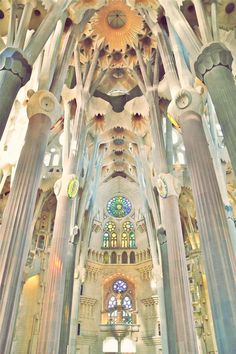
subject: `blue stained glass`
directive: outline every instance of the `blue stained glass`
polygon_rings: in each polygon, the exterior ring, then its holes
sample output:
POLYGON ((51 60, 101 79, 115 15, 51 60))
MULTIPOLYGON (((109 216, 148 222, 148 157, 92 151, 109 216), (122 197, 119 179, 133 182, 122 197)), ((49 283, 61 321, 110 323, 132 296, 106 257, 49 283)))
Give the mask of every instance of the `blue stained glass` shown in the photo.
POLYGON ((127 216, 131 211, 132 207, 131 203, 126 197, 122 196, 116 196, 114 197, 108 201, 107 206, 107 211, 109 214, 110 215, 114 217, 121 218, 127 216))
POLYGON ((125 309, 131 309, 132 307, 132 303, 130 297, 127 295, 123 298, 122 303, 122 307, 125 309))
POLYGON ((117 281, 113 283, 113 290, 118 293, 125 292, 127 289, 127 283, 125 281, 121 280, 117 280, 117 281))

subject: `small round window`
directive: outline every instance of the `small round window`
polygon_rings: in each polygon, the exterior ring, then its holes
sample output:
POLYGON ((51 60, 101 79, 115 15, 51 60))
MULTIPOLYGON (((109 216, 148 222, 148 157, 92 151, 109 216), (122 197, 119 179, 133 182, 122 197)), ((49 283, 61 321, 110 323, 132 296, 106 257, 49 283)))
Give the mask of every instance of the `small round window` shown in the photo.
POLYGON ((119 293, 125 292, 127 289, 127 283, 124 281, 122 280, 118 280, 113 283, 113 288, 114 292, 119 293))

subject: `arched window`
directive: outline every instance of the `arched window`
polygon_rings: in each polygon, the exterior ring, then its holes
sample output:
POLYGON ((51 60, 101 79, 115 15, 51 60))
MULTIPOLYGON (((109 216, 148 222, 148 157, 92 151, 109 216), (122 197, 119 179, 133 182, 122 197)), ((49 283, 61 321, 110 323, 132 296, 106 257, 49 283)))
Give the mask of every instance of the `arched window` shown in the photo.
POLYGON ((123 231, 121 239, 122 248, 128 248, 128 235, 125 231, 124 233, 123 231))
POLYGON ((131 248, 135 248, 136 246, 135 235, 133 231, 131 231, 129 235, 129 247, 131 248))
POLYGON ((109 299, 108 304, 108 309, 115 309, 117 306, 117 300, 115 296, 111 296, 109 299))
POLYGON ((128 256, 126 252, 123 252, 122 255, 122 262, 123 264, 127 264, 128 262, 128 256))
POLYGON ((111 287, 109 291, 109 296, 107 300, 107 304, 106 304, 108 315, 108 323, 113 324, 121 323, 132 324, 132 312, 134 308, 132 298, 133 291, 129 284, 123 279, 118 279, 113 282, 111 287))
POLYGON ((130 264, 134 264, 135 262, 135 253, 132 251, 130 254, 130 264))
POLYGON ((105 252, 103 258, 103 262, 106 264, 110 263, 109 262, 109 256, 108 252, 105 252))
POLYGON ((103 240, 102 247, 105 248, 113 248, 117 247, 117 234, 115 230, 116 230, 116 226, 114 222, 110 221, 108 221, 104 226, 103 240))
POLYGON ((122 307, 125 309, 131 309, 132 307, 132 303, 131 299, 127 294, 122 300, 122 307))
POLYGON ((105 232, 103 235, 103 246, 104 248, 108 248, 109 246, 109 236, 108 232, 105 232))
POLYGON ((111 257, 111 262, 112 264, 116 264, 117 262, 117 257, 116 252, 112 252, 111 257))
POLYGON ((131 248, 135 248, 136 246, 136 242, 135 238, 134 227, 133 223, 128 220, 123 223, 122 243, 122 247, 127 248, 127 247, 131 248), (124 237, 124 242, 123 240, 124 237))
POLYGON ((117 247, 117 235, 114 231, 111 235, 111 247, 113 248, 117 247))

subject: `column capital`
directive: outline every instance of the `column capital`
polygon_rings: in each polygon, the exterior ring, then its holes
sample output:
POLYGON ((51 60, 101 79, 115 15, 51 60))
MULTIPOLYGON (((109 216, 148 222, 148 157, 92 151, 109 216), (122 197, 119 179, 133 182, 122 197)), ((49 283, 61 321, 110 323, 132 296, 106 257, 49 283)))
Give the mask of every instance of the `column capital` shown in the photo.
POLYGON ((181 115, 182 117, 185 113, 190 112, 194 113, 200 117, 201 117, 203 113, 205 100, 204 89, 202 86, 198 86, 195 88, 182 88, 176 95, 170 103, 168 107, 168 112, 173 118, 179 122, 181 115))
POLYGON ((71 175, 62 176, 62 178, 58 179, 55 184, 54 187, 54 192, 56 196, 57 200, 60 196, 66 196, 70 199, 74 199, 76 196, 78 192, 79 188, 79 182, 77 176, 73 174, 69 174, 71 175))
POLYGON ((30 64, 28 62, 22 51, 18 49, 10 47, 7 47, 1 52, 0 57, 0 71, 9 71, 14 75, 18 76, 19 77, 21 81, 21 85, 23 86, 29 81, 31 74, 32 68, 30 64))
POLYGON ((195 63, 194 62, 194 67, 196 75, 200 80, 204 82, 204 77, 207 72, 211 71, 214 67, 219 66, 223 66, 231 70, 232 60, 233 62, 233 57, 229 49, 223 44, 219 42, 214 42, 209 45, 203 48, 195 63))
POLYGON ((49 117, 51 121, 52 125, 61 117, 62 113, 62 109, 60 104, 55 96, 50 92, 46 90, 42 90, 35 92, 33 90, 29 90, 28 93, 29 100, 27 106, 27 114, 29 119, 35 115, 38 114, 43 114, 49 117))
POLYGON ((181 187, 179 181, 173 176, 174 175, 161 173, 155 179, 154 183, 156 186, 159 194, 162 198, 166 198, 172 196, 180 197, 179 196, 181 189, 181 187))

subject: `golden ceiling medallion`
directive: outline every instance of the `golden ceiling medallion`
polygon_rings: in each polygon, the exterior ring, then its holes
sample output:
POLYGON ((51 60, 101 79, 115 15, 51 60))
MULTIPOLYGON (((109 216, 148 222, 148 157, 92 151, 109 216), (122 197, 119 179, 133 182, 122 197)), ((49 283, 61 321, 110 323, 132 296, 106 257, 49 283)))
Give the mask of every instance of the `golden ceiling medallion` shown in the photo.
POLYGON ((115 11, 110 12, 107 17, 108 24, 114 29, 117 29, 122 27, 126 24, 127 20, 126 16, 123 12, 119 10, 115 10, 115 11))
POLYGON ((107 6, 105 6, 95 15, 91 21, 93 30, 99 39, 104 39, 109 48, 109 51, 113 51, 126 50, 127 45, 132 46, 136 45, 138 41, 138 34, 142 32, 143 26, 143 21, 140 15, 134 10, 133 10, 122 1, 120 0, 115 0, 110 2, 107 6))

